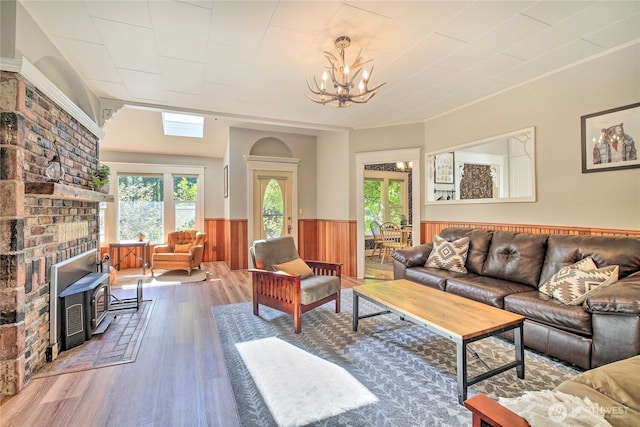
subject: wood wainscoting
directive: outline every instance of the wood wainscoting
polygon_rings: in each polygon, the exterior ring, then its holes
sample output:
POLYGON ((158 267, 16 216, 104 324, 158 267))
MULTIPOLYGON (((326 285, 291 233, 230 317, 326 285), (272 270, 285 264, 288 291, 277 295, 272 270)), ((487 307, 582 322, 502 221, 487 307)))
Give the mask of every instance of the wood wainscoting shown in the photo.
POLYGON ((631 236, 640 237, 640 230, 612 229, 589 227, 556 226, 548 225, 534 225, 495 223, 467 222, 437 221, 421 221, 421 243, 432 242, 433 236, 439 234, 443 229, 451 227, 475 228, 492 230, 507 231, 517 233, 548 234, 594 235, 609 236, 631 236))
POLYGON ((207 218, 205 221, 205 231, 207 234, 207 244, 205 247, 205 253, 203 261, 207 262, 220 261, 225 261, 229 268, 233 270, 245 269, 249 268, 248 257, 248 221, 245 219, 239 219, 233 220, 218 218, 207 218))
POLYGON ((298 221, 298 251, 302 259, 342 263, 342 275, 356 277, 357 273, 356 253, 357 249, 356 240, 357 221, 347 220, 302 219, 298 221))

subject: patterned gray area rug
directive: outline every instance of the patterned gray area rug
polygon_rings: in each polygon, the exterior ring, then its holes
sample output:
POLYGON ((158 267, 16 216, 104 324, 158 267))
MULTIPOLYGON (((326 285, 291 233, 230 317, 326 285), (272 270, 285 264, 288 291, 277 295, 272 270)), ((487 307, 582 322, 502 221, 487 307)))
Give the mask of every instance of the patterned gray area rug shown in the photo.
MULTIPOLYGON (((242 426, 277 426, 276 422, 237 349, 236 344, 271 337, 276 337, 305 351, 343 368, 378 398, 377 402, 313 422, 313 426, 453 426, 471 425, 471 413, 457 402, 456 379, 456 348, 454 343, 410 322, 403 321, 391 314, 361 320, 357 332, 352 331, 352 291, 346 288, 342 293, 341 314, 334 313, 334 303, 329 303, 304 314, 302 334, 293 334, 293 317, 260 305, 260 317, 252 314, 252 302, 212 307, 241 420, 242 426)), ((579 372, 575 368, 531 351, 526 351, 525 360, 526 368, 525 379, 519 379, 514 369, 478 383, 468 389, 468 398, 479 392, 494 398, 519 396, 528 390, 548 390, 579 372)), ((470 377, 486 370, 485 363, 492 368, 513 359, 513 347, 510 342, 495 338, 489 338, 470 345, 482 361, 468 355, 470 377)), ((376 312, 378 308, 361 299, 361 313, 376 312)), ((269 358, 264 356, 262 366, 264 370, 275 369, 269 362, 269 358)))

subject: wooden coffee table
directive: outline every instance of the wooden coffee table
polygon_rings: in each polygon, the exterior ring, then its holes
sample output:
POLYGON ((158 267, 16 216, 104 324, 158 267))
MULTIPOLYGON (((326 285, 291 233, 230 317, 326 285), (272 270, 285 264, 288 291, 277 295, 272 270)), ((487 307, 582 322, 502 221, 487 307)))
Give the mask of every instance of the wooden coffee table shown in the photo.
POLYGON ((457 349, 457 380, 458 398, 460 405, 467 399, 467 387, 515 367, 518 377, 524 378, 523 316, 512 313, 458 296, 405 280, 395 280, 357 286, 353 287, 353 330, 357 332, 358 320, 384 314, 393 313, 424 327, 456 343, 457 349), (514 330, 515 361, 506 364, 471 378, 467 374, 467 344, 510 330, 514 330), (359 301, 360 297, 382 307, 384 311, 359 316, 359 301))

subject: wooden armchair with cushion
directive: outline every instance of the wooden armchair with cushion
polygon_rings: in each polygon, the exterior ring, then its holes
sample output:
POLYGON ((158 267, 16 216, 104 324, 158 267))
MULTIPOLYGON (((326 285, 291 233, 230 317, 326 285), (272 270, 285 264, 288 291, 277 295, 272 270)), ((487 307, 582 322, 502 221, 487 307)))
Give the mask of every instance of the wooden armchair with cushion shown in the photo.
POLYGON ((155 269, 163 269, 170 270, 179 269, 187 271, 190 276, 193 268, 200 268, 203 256, 206 233, 190 230, 192 231, 179 231, 168 233, 167 244, 155 246, 153 251, 151 271, 153 277, 155 269))
POLYGON ((255 241, 250 249, 251 257, 255 268, 249 270, 252 274, 253 298, 253 314, 259 316, 259 304, 268 306, 294 316, 294 333, 300 333, 302 326, 301 319, 303 313, 335 299, 335 312, 340 313, 341 269, 341 264, 325 262, 311 261, 306 262, 300 259, 293 239, 290 235, 264 240, 255 241))

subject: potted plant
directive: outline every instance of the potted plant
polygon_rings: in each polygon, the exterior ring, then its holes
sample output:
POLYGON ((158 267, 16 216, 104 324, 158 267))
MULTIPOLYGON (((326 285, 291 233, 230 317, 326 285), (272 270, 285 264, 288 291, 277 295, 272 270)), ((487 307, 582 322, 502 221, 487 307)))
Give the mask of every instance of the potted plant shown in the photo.
POLYGON ((94 173, 92 178, 89 183, 93 189, 108 192, 108 190, 106 187, 109 182, 109 179, 111 171, 109 166, 104 164, 100 163, 94 173))

